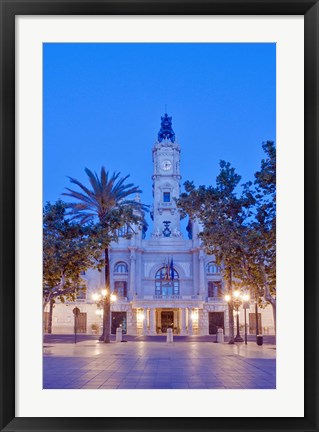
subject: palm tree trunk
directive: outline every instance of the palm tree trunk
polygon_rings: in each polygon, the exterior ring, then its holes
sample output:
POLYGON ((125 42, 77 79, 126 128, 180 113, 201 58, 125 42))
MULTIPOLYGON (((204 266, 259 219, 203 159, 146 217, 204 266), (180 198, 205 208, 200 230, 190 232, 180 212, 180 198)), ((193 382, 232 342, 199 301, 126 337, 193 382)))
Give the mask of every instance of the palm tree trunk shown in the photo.
POLYGON ((108 248, 105 248, 105 265, 104 269, 105 273, 105 287, 107 294, 104 300, 103 305, 103 333, 100 339, 101 340, 105 343, 110 343, 110 313, 111 315, 110 300, 111 295, 110 288, 110 278, 109 257, 109 253, 108 248))

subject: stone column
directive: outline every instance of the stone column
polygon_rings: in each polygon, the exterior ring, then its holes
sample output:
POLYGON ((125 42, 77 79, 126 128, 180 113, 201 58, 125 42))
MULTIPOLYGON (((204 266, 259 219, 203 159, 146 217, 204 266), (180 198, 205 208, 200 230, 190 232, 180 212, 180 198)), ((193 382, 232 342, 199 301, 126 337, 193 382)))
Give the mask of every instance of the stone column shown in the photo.
POLYGON ((201 335, 207 335, 208 333, 208 318, 207 311, 203 309, 199 309, 198 314, 199 319, 198 320, 198 333, 201 335))
POLYGON ((193 278, 193 295, 197 295, 198 290, 199 292, 198 279, 198 265, 197 252, 193 251, 193 274, 192 272, 193 278))
POLYGON ((136 258, 135 249, 130 249, 131 253, 130 254, 130 285, 129 289, 128 298, 130 301, 133 300, 134 295, 136 291, 136 258))
POLYGON ((150 334, 152 335, 156 334, 156 309, 154 308, 150 308, 150 334))
POLYGON ((186 334, 186 308, 182 308, 181 311, 181 334, 184 335, 186 334))
POLYGON ((138 335, 139 329, 138 331, 137 314, 137 309, 131 309, 130 318, 132 319, 128 320, 128 325, 131 324, 131 328, 130 330, 128 326, 128 334, 137 335, 138 335))
POLYGON ((148 331, 147 330, 147 310, 145 307, 143 310, 144 319, 143 320, 143 335, 147 335, 148 331))
POLYGON ((191 335, 193 334, 193 330, 192 313, 192 308, 188 308, 188 334, 191 335))
POLYGON ((199 294, 202 296, 203 300, 206 296, 205 277, 205 266, 204 268, 205 260, 205 255, 203 250, 200 250, 199 253, 199 294))

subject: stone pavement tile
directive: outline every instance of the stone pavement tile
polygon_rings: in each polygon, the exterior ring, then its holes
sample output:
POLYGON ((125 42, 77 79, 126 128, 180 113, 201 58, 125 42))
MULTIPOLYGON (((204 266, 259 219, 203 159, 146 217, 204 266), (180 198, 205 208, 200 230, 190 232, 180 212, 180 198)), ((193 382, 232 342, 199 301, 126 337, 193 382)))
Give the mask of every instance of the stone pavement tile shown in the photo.
POLYGON ((136 381, 140 379, 143 375, 130 374, 126 375, 124 378, 123 376, 123 380, 128 381, 136 381))
POLYGON ((171 384, 171 388, 174 389, 189 389, 189 385, 185 382, 172 382, 171 384))
POLYGON ((84 385, 87 385, 96 386, 97 388, 104 384, 107 381, 103 381, 104 380, 100 381, 89 381, 89 382, 84 385))
POLYGON ((190 389, 207 389, 207 386, 203 384, 188 383, 190 389))
POLYGON ((177 375, 171 377, 171 379, 172 382, 186 382, 187 380, 187 375, 181 375, 175 376, 177 375))
POLYGON ((136 389, 153 389, 154 387, 154 385, 152 384, 138 384, 136 387, 136 389))
POLYGON ((117 388, 120 389, 134 389, 136 388, 136 384, 134 385, 124 384, 119 385, 117 388))
POLYGON ((246 387, 244 386, 243 386, 237 383, 236 384, 232 383, 234 384, 227 384, 226 383, 225 388, 234 389, 243 389, 246 387))
POLYGON ((91 385, 85 384, 87 385, 84 385, 80 388, 85 389, 98 389, 99 387, 99 385, 91 385))
POLYGON ((104 382, 109 385, 112 384, 119 384, 123 382, 123 379, 121 379, 111 378, 113 377, 106 379, 104 382))
POLYGON ((138 382, 138 385, 149 384, 153 384, 155 383, 155 379, 145 379, 141 378, 138 382))
POLYGON ((74 385, 73 383, 71 384, 65 384, 58 387, 60 389, 78 389, 82 388, 83 384, 74 385))
POLYGON ((170 383, 168 384, 155 384, 150 388, 157 389, 172 389, 172 385, 170 383))
POLYGON ((138 381, 124 381, 119 385, 124 386, 130 386, 128 387, 132 386, 136 387, 138 385, 138 381))
POLYGON ((103 385, 98 388, 100 389, 116 389, 117 387, 118 386, 110 385, 103 385))

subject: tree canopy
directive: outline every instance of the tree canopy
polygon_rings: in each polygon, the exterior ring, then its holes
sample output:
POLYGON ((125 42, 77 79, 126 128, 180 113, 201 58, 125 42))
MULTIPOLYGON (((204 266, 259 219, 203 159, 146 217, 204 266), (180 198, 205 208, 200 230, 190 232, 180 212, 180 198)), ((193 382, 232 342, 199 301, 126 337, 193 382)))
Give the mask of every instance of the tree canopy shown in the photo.
POLYGON ((258 299, 262 296, 266 301, 272 303, 275 318, 276 260, 276 149, 273 142, 267 141, 262 146, 266 156, 261 162, 261 169, 255 173, 254 182, 248 182, 240 185, 241 177, 229 162, 220 161, 220 171, 214 186, 203 186, 195 187, 194 183, 189 181, 185 182, 185 191, 176 202, 183 215, 189 215, 192 221, 198 220, 202 226, 202 230, 199 235, 206 253, 215 255, 216 262, 222 266, 228 292, 235 280, 245 285, 258 299))
POLYGON ((97 252, 94 240, 94 231, 90 225, 82 225, 69 220, 66 216, 66 204, 59 200, 53 204, 47 202, 44 208, 43 215, 43 307, 52 299, 58 298, 63 301, 67 298, 74 299, 77 293, 83 286, 83 281, 80 273, 85 271, 89 268, 97 268, 100 264, 100 253, 97 252))

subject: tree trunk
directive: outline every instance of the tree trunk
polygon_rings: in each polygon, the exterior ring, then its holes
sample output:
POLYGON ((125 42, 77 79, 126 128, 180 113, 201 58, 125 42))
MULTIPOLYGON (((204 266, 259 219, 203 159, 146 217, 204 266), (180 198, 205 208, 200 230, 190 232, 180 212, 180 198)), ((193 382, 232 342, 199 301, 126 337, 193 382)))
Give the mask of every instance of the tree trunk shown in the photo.
MULTIPOLYGON (((232 301, 229 301, 228 304, 229 324, 229 344, 234 344, 234 319, 233 306, 232 301)), ((232 297, 232 272, 230 266, 228 269, 228 274, 226 278, 227 294, 228 294, 232 297)))
POLYGON ((45 334, 45 309, 48 303, 48 299, 44 297, 43 298, 43 302, 42 319, 42 331, 43 335, 42 333, 43 342, 44 342, 45 334))
POLYGON ((101 338, 99 339, 105 343, 110 343, 110 326, 111 310, 110 306, 111 302, 110 299, 111 295, 110 288, 110 278, 109 257, 109 253, 108 248, 105 248, 105 268, 104 266, 105 274, 105 287, 107 294, 104 299, 103 304, 103 332, 101 338))
POLYGON ((265 300, 271 304, 273 311, 273 316, 275 335, 276 333, 276 300, 270 293, 270 291, 267 283, 265 283, 264 288, 264 296, 265 300))
POLYGON ((273 309, 273 313, 274 327, 275 335, 276 333, 276 302, 272 303, 271 304, 273 309))
POLYGON ((48 333, 51 334, 52 334, 52 326, 53 314, 54 300, 52 299, 51 298, 50 303, 49 315, 48 326, 48 333))

